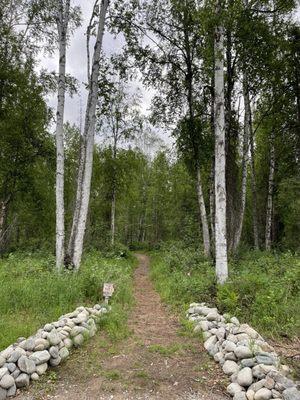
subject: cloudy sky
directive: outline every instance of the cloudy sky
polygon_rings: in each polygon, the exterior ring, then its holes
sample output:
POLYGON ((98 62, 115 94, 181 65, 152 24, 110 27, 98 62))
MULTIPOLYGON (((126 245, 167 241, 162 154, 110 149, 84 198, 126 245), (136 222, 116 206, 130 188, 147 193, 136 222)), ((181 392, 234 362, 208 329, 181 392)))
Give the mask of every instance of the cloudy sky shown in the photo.
MULTIPOLYGON (((81 6, 82 14, 82 26, 76 30, 71 38, 69 46, 67 50, 67 73, 75 77, 80 83, 80 92, 72 98, 67 95, 65 110, 65 120, 80 125, 80 112, 81 106, 84 113, 87 96, 87 92, 83 84, 87 81, 86 35, 85 35, 87 24, 91 15, 94 0, 74 0, 72 4, 81 6)), ((121 52, 123 41, 121 37, 115 38, 106 31, 103 42, 103 50, 106 55, 121 52)), ((133 91, 140 87, 142 94, 142 110, 146 115, 151 102, 153 91, 142 88, 141 84, 137 81, 132 83, 132 89, 133 91)), ((57 71, 58 67, 58 56, 57 53, 49 57, 40 57, 40 66, 50 71, 57 71)), ((49 105, 55 109, 57 100, 55 92, 53 95, 49 96, 47 100, 49 105)), ((167 134, 160 134, 166 143, 171 142, 167 134)), ((91 49, 94 49, 91 44, 91 49)))

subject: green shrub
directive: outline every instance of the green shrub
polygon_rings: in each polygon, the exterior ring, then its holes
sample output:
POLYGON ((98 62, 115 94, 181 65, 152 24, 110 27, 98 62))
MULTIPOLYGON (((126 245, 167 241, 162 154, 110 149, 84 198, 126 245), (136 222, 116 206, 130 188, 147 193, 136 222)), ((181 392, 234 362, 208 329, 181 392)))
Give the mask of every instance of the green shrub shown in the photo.
POLYGON ((66 271, 60 274, 54 272, 55 259, 51 255, 40 253, 11 253, 7 258, 0 260, 0 316, 0 349, 15 341, 20 336, 29 336, 45 323, 55 320, 61 315, 71 311, 76 307, 83 304, 87 305, 102 302, 102 288, 104 282, 114 282, 116 290, 111 303, 117 305, 120 315, 128 305, 132 303, 131 278, 135 260, 130 256, 126 258, 106 258, 98 252, 92 251, 85 257, 79 272, 75 273, 66 271))

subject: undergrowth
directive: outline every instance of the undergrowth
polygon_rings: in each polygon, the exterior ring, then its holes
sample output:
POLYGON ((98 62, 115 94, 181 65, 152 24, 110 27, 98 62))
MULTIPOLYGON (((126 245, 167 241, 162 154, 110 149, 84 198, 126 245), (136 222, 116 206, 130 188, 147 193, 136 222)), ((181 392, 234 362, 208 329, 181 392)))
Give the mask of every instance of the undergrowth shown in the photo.
POLYGON ((244 252, 235 259, 230 261, 229 270, 230 279, 224 286, 216 286, 214 268, 211 262, 205 259, 198 250, 184 247, 180 242, 172 245, 162 247, 161 251, 152 253, 152 266, 151 275, 157 289, 160 293, 163 300, 181 309, 183 313, 191 302, 205 302, 217 306, 222 313, 226 312, 236 316, 243 322, 249 323, 266 336, 282 336, 292 337, 300 334, 300 257, 289 253, 244 252))
POLYGON ((0 342, 0 350, 12 343, 20 336, 28 337, 45 323, 57 320, 59 316, 71 311, 79 305, 90 305, 102 302, 102 288, 104 282, 113 282, 116 289, 111 301, 113 307, 109 317, 104 317, 101 323, 102 327, 106 329, 111 338, 116 339, 126 335, 126 311, 133 302, 132 289, 132 273, 136 260, 131 256, 122 257, 111 254, 109 258, 96 251, 90 251, 85 258, 78 273, 66 272, 59 274, 54 272, 55 261, 52 255, 41 253, 13 253, 0 260, 0 342))

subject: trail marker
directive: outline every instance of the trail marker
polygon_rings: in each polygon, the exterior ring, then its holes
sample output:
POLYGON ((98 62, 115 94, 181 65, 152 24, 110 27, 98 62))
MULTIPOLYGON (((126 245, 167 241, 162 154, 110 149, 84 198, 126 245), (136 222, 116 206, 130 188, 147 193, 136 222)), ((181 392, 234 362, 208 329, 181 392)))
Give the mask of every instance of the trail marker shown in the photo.
POLYGON ((109 298, 113 295, 115 288, 114 290, 114 285, 111 283, 104 283, 103 288, 103 296, 105 300, 105 303, 108 304, 108 302, 109 298))

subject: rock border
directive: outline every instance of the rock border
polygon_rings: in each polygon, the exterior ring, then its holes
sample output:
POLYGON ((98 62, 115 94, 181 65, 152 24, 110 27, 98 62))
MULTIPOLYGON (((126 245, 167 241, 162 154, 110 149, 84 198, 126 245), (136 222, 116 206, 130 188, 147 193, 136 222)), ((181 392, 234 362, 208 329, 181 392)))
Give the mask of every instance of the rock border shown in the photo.
POLYGON ((71 347, 80 347, 86 340, 94 336, 97 330, 97 323, 102 315, 108 312, 107 307, 97 304, 93 307, 77 307, 75 311, 61 316, 58 321, 48 323, 34 335, 27 338, 20 337, 15 343, 0 352, 0 400, 15 396, 17 388, 28 387, 31 381, 35 381, 46 372, 49 367, 56 367, 69 356, 71 347))
POLYGON ((232 396, 234 400, 267 400, 274 399, 278 400, 282 399, 287 400, 300 400, 300 392, 298 391, 297 384, 287 377, 290 372, 289 367, 280 363, 280 359, 274 350, 262 337, 259 333, 247 324, 241 324, 236 317, 231 317, 227 314, 221 315, 216 308, 209 307, 206 303, 192 303, 187 313, 187 318, 195 324, 194 332, 202 332, 204 341, 204 347, 213 358, 217 362, 221 365, 224 373, 228 376, 231 381, 227 388, 227 392, 232 396))

